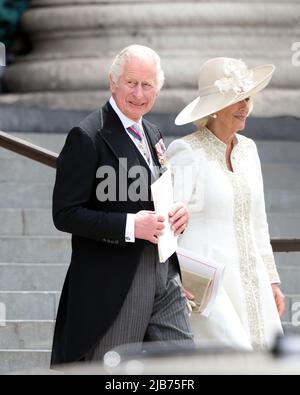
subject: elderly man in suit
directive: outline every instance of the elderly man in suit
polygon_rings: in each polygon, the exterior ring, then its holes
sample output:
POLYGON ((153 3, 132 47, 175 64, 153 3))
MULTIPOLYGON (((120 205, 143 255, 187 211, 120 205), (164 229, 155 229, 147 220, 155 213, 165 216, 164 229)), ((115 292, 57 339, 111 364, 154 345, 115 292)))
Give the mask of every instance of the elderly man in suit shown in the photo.
MULTIPOLYGON (((53 199, 53 218, 57 229, 72 234, 72 259, 63 290, 58 313, 52 353, 52 365, 81 361, 97 361, 102 359, 106 352, 119 345, 149 341, 184 343, 193 341, 186 305, 185 297, 180 280, 180 271, 176 254, 164 263, 159 263, 157 243, 165 227, 164 218, 156 215, 151 197, 150 184, 160 176, 163 163, 163 139, 157 127, 143 119, 143 115, 151 110, 164 81, 159 56, 149 48, 135 45, 126 48, 118 54, 111 67, 109 76, 112 96, 102 109, 91 114, 69 133, 64 147, 57 161, 57 173, 53 199), (108 177, 111 170, 116 176, 108 177)), ((170 213, 170 221, 175 234, 181 234, 188 224, 189 216, 187 209, 178 202, 170 213)))

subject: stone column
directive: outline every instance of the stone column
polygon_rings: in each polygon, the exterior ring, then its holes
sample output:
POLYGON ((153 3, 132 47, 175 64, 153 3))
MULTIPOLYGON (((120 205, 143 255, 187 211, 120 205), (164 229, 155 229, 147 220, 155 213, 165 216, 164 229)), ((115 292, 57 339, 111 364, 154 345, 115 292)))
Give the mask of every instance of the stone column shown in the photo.
POLYGON ((242 0, 230 1, 217 1, 131 0, 33 0, 31 8, 23 17, 23 27, 30 35, 33 45, 33 52, 7 69, 5 80, 12 93, 1 98, 1 102, 17 103, 54 108, 79 109, 94 109, 104 102, 109 97, 107 73, 114 55, 125 46, 135 43, 149 45, 161 55, 166 73, 166 85, 158 100, 156 110, 165 113, 176 113, 188 102, 197 96, 197 76, 200 64, 208 58, 218 56, 230 56, 244 59, 250 66, 267 63, 274 63, 277 67, 276 73, 270 87, 257 97, 258 104, 255 108, 255 116, 299 115, 300 89, 300 67, 293 64, 292 59, 300 61, 300 45, 293 44, 300 41, 300 4, 297 0, 283 2, 279 0, 259 1, 242 0))

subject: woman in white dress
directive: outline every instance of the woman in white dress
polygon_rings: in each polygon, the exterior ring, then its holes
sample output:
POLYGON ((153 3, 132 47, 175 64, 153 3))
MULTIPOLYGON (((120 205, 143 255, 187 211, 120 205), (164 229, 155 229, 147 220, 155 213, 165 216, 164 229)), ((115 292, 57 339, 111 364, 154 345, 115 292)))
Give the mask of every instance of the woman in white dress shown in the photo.
POLYGON ((259 66, 250 71, 242 60, 227 58, 215 58, 205 63, 200 70, 199 79, 199 97, 187 106, 176 119, 176 125, 182 125, 193 121, 198 125, 198 131, 179 140, 172 142, 168 150, 168 157, 173 172, 176 200, 183 201, 188 205, 191 213, 190 225, 179 239, 180 247, 193 251, 202 256, 225 264, 225 272, 222 285, 210 315, 205 317, 195 313, 191 317, 196 341, 203 344, 212 343, 249 350, 259 350, 272 347, 276 335, 283 333, 280 318, 284 311, 284 298, 279 287, 280 281, 275 265, 266 216, 262 175, 260 162, 254 141, 237 133, 243 129, 252 104, 250 98, 268 85, 274 71, 274 65, 259 66))

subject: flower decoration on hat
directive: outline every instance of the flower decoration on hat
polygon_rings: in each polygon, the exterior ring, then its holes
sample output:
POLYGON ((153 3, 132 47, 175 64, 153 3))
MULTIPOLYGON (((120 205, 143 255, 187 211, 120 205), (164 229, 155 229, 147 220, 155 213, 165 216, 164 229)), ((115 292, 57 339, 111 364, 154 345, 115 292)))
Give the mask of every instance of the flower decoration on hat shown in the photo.
POLYGON ((225 93, 232 90, 237 94, 246 92, 251 90, 255 85, 253 78, 253 71, 248 69, 245 63, 241 60, 228 60, 224 65, 223 69, 225 77, 215 81, 214 85, 218 88, 221 93, 225 93))

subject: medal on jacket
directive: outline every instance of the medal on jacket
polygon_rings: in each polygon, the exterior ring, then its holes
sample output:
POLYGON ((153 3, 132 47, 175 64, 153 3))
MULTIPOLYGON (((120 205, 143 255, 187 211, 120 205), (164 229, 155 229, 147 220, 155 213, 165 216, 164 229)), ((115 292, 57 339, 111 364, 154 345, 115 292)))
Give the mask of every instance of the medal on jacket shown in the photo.
POLYGON ((166 167, 167 163, 166 152, 167 150, 165 145, 163 139, 160 139, 158 143, 155 145, 155 149, 158 160, 162 168, 166 167))

